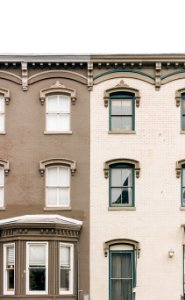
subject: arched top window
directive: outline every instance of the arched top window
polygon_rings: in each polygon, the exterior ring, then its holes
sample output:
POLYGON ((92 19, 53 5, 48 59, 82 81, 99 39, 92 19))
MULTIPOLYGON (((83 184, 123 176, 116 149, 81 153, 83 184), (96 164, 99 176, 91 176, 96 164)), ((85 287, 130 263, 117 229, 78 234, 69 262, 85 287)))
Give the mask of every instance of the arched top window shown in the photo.
POLYGON ((69 168, 71 170, 71 174, 74 175, 76 170, 76 162, 74 160, 70 160, 65 158, 52 158, 54 159, 49 159, 41 161, 40 162, 40 166, 39 170, 42 176, 43 175, 44 175, 46 168, 51 166, 60 165, 65 167, 65 166, 69 168))

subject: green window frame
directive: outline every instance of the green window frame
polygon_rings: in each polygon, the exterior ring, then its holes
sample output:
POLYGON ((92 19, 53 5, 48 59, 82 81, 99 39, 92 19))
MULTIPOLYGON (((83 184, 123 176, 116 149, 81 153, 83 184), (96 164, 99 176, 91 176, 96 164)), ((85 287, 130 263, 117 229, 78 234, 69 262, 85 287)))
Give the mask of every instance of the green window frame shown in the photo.
POLYGON ((110 94, 109 117, 109 130, 112 131, 134 131, 135 129, 135 96, 133 93, 127 92, 116 92, 110 94))
POLYGON ((135 203, 135 174, 134 176, 135 170, 134 165, 130 164, 120 163, 116 164, 112 164, 110 167, 109 186, 109 206, 112 207, 134 207, 135 203))
POLYGON ((185 164, 182 164, 181 173, 181 206, 184 207, 185 207, 185 164))
POLYGON ((185 93, 182 93, 181 96, 181 130, 185 131, 185 93))
POLYGON ((133 290, 136 286, 136 272, 135 251, 133 250, 110 250, 109 255, 109 300, 134 300, 135 298, 135 293, 133 290))

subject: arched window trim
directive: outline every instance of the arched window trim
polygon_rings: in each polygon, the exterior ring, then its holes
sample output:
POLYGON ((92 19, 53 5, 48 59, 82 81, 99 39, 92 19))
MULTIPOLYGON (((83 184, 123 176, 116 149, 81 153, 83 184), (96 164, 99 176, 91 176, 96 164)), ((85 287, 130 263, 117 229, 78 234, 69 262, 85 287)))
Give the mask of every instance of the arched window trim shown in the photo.
POLYGON ((68 95, 71 99, 72 104, 75 104, 76 100, 76 90, 74 89, 69 88, 65 87, 66 86, 62 84, 58 81, 56 81, 56 83, 50 87, 48 88, 42 89, 40 92, 40 99, 42 106, 45 103, 47 95, 48 96, 54 94, 63 94, 68 95))
POLYGON ((0 87, 0 94, 4 96, 5 103, 8 105, 10 101, 10 91, 8 89, 0 87))
POLYGON ((183 92, 184 94, 185 92, 185 88, 184 88, 177 90, 175 94, 176 104, 177 107, 181 106, 180 105, 181 100, 183 92))
POLYGON ((4 168, 4 171, 5 175, 8 175, 9 171, 10 171, 9 162, 8 160, 0 159, 0 166, 4 168))
POLYGON ((176 162, 176 177, 178 178, 182 177, 181 176, 182 165, 185 164, 185 159, 181 160, 176 162))
POLYGON ((71 175, 74 175, 76 170, 76 163, 75 161, 63 158, 64 159, 57 158, 53 158, 55 159, 51 159, 40 161, 40 166, 39 170, 42 176, 43 176, 47 167, 54 165, 61 165, 69 167, 71 170, 71 175))
POLYGON ((134 165, 135 170, 136 174, 136 177, 139 178, 140 176, 140 165, 138 161, 130 159, 125 159, 119 158, 117 159, 113 159, 105 162, 104 165, 104 176, 106 179, 109 178, 109 170, 111 165, 118 164, 129 164, 134 165))
POLYGON ((140 255, 140 243, 138 241, 130 239, 111 239, 113 240, 109 240, 105 242, 104 243, 103 249, 104 251, 104 256, 107 257, 109 252, 110 247, 116 245, 121 245, 121 244, 125 245, 129 245, 133 246, 133 249, 137 252, 137 256, 139 259, 140 255))
POLYGON ((135 98, 136 102, 136 107, 139 107, 140 103, 140 97, 139 90, 136 89, 128 86, 127 83, 126 85, 122 79, 119 84, 118 83, 115 87, 105 90, 104 93, 104 106, 107 107, 108 107, 110 97, 112 93, 118 92, 127 93, 127 92, 132 93, 135 98))

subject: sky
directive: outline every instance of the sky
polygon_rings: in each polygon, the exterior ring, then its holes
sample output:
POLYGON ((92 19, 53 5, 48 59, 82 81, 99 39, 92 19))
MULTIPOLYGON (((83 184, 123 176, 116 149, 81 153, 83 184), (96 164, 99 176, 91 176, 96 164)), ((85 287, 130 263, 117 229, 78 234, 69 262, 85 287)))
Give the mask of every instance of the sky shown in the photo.
POLYGON ((141 53, 145 54, 166 53, 185 53, 185 0, 87 0, 0 0, 0 54, 109 54, 128 54, 141 53))

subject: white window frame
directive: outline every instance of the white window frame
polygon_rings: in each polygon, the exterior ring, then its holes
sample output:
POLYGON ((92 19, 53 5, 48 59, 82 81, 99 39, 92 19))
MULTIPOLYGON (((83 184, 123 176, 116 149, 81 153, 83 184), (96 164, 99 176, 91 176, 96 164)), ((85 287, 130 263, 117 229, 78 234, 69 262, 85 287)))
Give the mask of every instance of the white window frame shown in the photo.
POLYGON ((60 243, 59 256, 59 294, 62 295, 69 295, 73 294, 74 290, 74 244, 66 243, 60 243), (60 266, 61 268, 60 263, 60 251, 61 247, 69 247, 70 249, 70 268, 71 266, 70 270, 69 283, 69 291, 67 291, 61 290, 60 285, 60 266))
POLYGON ((1 200, 0 198, 1 201, 0 202, 1 203, 2 201, 2 205, 0 204, 0 209, 1 208, 4 207, 4 167, 0 165, 0 172, 2 172, 3 180, 2 186, 0 183, 0 189, 2 189, 2 198, 1 200))
POLYGON ((8 295, 14 295, 15 293, 15 243, 7 243, 9 244, 4 244, 3 247, 3 294, 8 295), (10 290, 7 289, 7 269, 6 265, 7 255, 7 249, 8 247, 12 247, 13 246, 14 248, 14 289, 10 291, 10 290))
POLYGON ((48 294, 48 242, 27 242, 26 245, 26 294, 29 295, 44 295, 48 294), (29 246, 32 245, 43 245, 45 246, 46 256, 45 267, 46 265, 46 278, 45 287, 46 287, 45 291, 30 291, 29 288, 29 246))
MULTIPOLYGON (((47 166, 46 170, 45 193, 45 203, 46 207, 50 208, 54 207, 65 208, 69 208, 70 206, 70 194, 71 178, 70 173, 71 175, 70 168, 70 167, 62 165, 49 165, 51 166, 47 166), (48 205, 47 200, 47 189, 51 186, 47 185, 48 175, 49 169, 54 167, 57 168, 57 175, 59 172, 59 168, 64 168, 68 170, 68 180, 69 184, 67 188, 68 188, 69 191, 68 192, 69 201, 67 205, 59 205, 59 188, 64 188, 66 187, 55 185, 57 186, 53 186, 52 187, 57 189, 57 195, 56 204, 52 205, 48 205)), ((57 177, 56 180, 57 182, 57 177)), ((57 176, 59 176, 58 174, 57 176)))
POLYGON ((3 100, 3 107, 2 112, 0 109, 0 116, 3 116, 3 127, 1 128, 0 126, 0 134, 5 133, 5 99, 4 95, 0 94, 0 98, 4 99, 3 100))
POLYGON ((47 98, 46 96, 45 114, 45 133, 67 133, 71 132, 71 101, 70 96, 64 93, 60 93, 58 94, 48 94, 47 98), (48 127, 47 119, 47 115, 49 115, 50 114, 54 114, 57 118, 60 115, 68 115, 69 117, 69 128, 66 130, 60 130, 56 128, 54 129, 56 130, 49 130, 48 127), (53 111, 49 112, 48 109, 48 101, 50 97, 56 96, 59 102, 59 97, 63 95, 67 97, 68 97, 69 105, 69 111, 60 111, 56 109, 56 111, 53 111))

